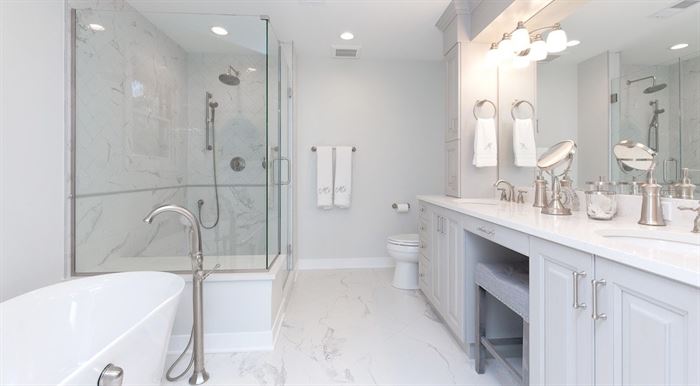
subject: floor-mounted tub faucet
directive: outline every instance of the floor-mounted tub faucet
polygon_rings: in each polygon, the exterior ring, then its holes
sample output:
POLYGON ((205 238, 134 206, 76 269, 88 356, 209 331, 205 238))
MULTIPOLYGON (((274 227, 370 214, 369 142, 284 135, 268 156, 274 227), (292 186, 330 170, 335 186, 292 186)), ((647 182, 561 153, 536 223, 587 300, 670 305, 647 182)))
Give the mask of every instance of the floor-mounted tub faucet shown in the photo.
POLYGON ((190 225, 190 255, 192 259, 193 287, 193 325, 191 334, 186 348, 171 366, 166 373, 166 378, 170 381, 178 380, 184 376, 194 364, 194 371, 189 380, 190 385, 197 385, 205 383, 208 380, 209 376, 204 367, 203 334, 203 281, 215 270, 220 266, 217 264, 212 271, 205 273, 203 270, 203 256, 200 225, 195 216, 188 210, 180 206, 167 204, 154 209, 144 218, 144 222, 150 224, 154 217, 162 213, 169 212, 177 213, 189 221, 190 225), (187 368, 180 374, 174 377, 169 374, 189 349, 194 340, 194 346, 193 353, 187 368))

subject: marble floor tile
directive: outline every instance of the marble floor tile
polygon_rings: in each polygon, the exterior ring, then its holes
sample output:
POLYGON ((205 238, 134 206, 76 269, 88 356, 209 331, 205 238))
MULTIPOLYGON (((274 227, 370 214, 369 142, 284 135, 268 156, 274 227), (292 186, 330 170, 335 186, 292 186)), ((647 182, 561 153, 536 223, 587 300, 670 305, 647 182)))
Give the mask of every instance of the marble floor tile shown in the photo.
MULTIPOLYGON (((474 364, 458 346, 443 323, 436 317, 420 291, 397 290, 391 286, 392 270, 388 269, 362 270, 301 271, 290 296, 286 316, 274 351, 226 354, 206 354, 206 367, 211 376, 208 385, 320 385, 339 384, 362 385, 495 385, 506 382, 496 372, 479 375, 474 372, 474 364)), ((187 385, 186 378, 175 383, 163 382, 164 385, 187 385)), ((168 364, 174 360, 174 356, 169 356, 168 364)))

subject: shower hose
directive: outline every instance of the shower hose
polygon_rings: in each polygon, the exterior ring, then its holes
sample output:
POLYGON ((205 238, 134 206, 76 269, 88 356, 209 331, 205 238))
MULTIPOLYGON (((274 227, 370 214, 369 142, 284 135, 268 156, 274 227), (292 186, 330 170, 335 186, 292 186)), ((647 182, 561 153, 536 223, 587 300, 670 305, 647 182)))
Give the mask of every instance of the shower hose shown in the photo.
POLYGON ((183 351, 173 363, 169 368, 166 374, 166 379, 170 382, 176 381, 180 379, 187 374, 192 367, 194 360, 194 352, 192 352, 189 363, 183 372, 173 377, 171 374, 176 366, 182 359, 190 348, 192 344, 193 340, 194 329, 194 325, 193 325, 187 345, 183 351))

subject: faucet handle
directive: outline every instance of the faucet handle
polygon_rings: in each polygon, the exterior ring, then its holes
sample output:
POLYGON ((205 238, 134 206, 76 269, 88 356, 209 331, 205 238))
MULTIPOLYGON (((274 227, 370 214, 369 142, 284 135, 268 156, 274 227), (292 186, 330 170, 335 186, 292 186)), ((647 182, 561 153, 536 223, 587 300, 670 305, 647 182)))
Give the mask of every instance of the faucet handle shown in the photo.
POLYGON ((523 203, 525 202, 524 198, 524 194, 527 194, 527 191, 525 190, 518 190, 517 204, 518 203, 523 203))
POLYGON ((218 270, 221 266, 221 264, 217 263, 212 269, 202 275, 202 281, 206 280, 212 273, 218 270))
POLYGON ((498 188, 498 192, 499 190, 501 192, 500 196, 500 200, 503 201, 508 201, 508 196, 507 198, 506 190, 503 188, 498 188))
MULTIPOLYGON (((680 210, 688 210, 695 211, 699 213, 700 213, 700 206, 699 206, 695 208, 684 206, 678 206, 677 208, 680 210)), ((700 204, 700 200, 698 203, 700 204)))

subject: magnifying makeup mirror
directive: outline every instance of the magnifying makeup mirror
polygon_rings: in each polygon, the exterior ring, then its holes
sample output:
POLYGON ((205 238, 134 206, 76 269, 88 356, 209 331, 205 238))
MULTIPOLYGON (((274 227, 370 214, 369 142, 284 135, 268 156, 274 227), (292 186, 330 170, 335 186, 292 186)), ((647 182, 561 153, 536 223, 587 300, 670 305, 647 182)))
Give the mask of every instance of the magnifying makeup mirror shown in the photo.
POLYGON ((571 210, 565 207, 561 201, 560 194, 561 187, 559 182, 559 178, 566 174, 570 169, 577 148, 574 140, 567 140, 558 143, 549 148, 546 152, 541 155, 537 163, 537 167, 552 176, 552 189, 551 198, 545 207, 542 208, 542 213, 552 215, 571 215, 571 210))
POLYGON ((623 172, 627 174, 635 174, 639 175, 652 169, 655 165, 655 160, 656 152, 647 146, 641 143, 628 140, 624 140, 613 146, 613 153, 617 160, 618 165, 623 172))

